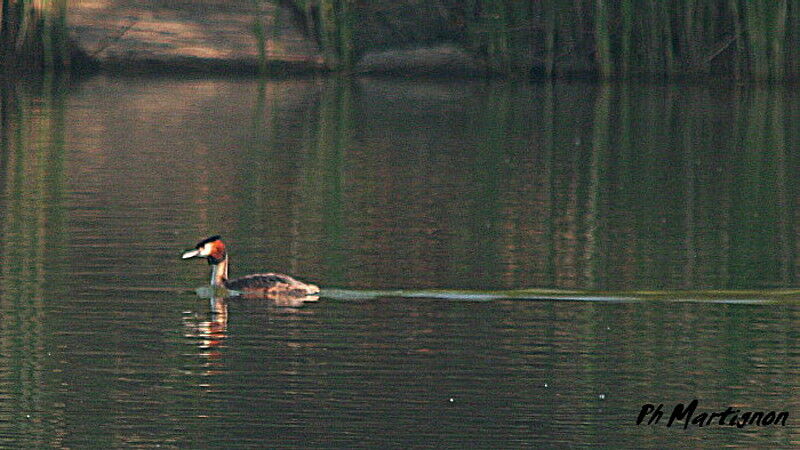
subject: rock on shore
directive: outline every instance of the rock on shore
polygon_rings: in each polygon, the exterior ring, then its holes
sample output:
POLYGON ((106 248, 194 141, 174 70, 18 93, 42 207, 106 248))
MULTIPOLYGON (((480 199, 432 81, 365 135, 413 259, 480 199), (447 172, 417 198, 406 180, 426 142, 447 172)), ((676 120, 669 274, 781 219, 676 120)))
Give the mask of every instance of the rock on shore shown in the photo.
POLYGON ((356 65, 355 72, 364 73, 423 75, 440 75, 445 74, 467 76, 481 75, 485 74, 485 70, 475 58, 457 45, 444 43, 420 47, 393 49, 366 53, 356 65))

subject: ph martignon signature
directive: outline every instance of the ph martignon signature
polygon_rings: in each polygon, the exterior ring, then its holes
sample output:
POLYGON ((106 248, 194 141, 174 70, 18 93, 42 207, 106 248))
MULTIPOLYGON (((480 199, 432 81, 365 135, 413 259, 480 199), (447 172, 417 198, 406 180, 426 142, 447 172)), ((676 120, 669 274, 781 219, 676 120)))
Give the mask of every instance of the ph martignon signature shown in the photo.
MULTIPOLYGON (((772 411, 742 411, 729 406, 724 411, 697 412, 699 401, 695 399, 686 406, 681 402, 673 407, 666 423, 666 427, 671 427, 675 422, 682 423, 685 430, 690 425, 701 427, 715 425, 742 428, 746 426, 757 426, 761 427, 777 425, 785 426, 789 415, 787 411, 780 412, 772 411)), ((647 425, 658 424, 664 415, 664 404, 655 405, 649 403, 643 405, 636 420, 636 424, 640 425, 646 420, 647 425)))

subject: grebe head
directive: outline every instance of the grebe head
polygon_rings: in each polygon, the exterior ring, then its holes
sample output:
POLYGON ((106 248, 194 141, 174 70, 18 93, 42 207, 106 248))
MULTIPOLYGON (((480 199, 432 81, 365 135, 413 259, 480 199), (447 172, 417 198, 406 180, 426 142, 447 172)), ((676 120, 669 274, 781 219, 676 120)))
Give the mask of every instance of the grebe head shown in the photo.
POLYGON ((216 265, 226 260, 226 255, 225 246, 219 235, 215 235, 202 240, 196 244, 195 248, 185 251, 182 255, 182 259, 187 259, 197 257, 205 257, 210 265, 216 265))

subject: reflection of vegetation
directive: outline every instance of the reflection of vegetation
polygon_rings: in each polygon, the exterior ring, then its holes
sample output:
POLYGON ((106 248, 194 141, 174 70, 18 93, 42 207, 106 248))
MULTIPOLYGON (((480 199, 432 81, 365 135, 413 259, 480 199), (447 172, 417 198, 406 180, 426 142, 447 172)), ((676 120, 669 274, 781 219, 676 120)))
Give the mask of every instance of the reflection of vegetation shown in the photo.
MULTIPOLYGON (((618 95, 621 100, 617 111, 610 111, 612 129, 621 129, 610 136, 593 138, 615 143, 609 164, 619 160, 624 165, 606 166, 624 175, 625 185, 617 185, 615 194, 603 215, 637 220, 636 227, 624 236, 628 243, 615 243, 614 248, 636 251, 635 260, 641 261, 640 274, 625 277, 653 287, 661 285, 665 273, 675 277, 674 286, 725 286, 786 285, 792 281, 787 268, 792 257, 790 198, 786 185, 786 163, 782 90, 758 90, 726 99, 732 103, 736 116, 712 118, 690 104, 680 104, 689 97, 671 90, 666 91, 666 102, 652 100, 640 111, 628 100, 631 88, 622 87, 618 95), (634 216, 628 218, 627 209, 637 211, 634 216), (720 125, 730 120, 734 126, 720 125)), ((613 227, 620 230, 628 229, 629 223, 615 221, 613 227)), ((705 99, 696 99, 698 106, 705 99)))
POLYGON ((596 287, 598 280, 597 269, 601 264, 604 255, 599 248, 600 223, 603 219, 599 211, 602 206, 600 198, 601 190, 600 183, 607 178, 601 171, 601 167, 606 169, 607 163, 604 158, 609 146, 610 90, 609 85, 601 85, 595 103, 592 136, 592 147, 591 158, 588 170, 588 181, 585 220, 585 243, 586 249, 584 253, 585 265, 585 279, 586 287, 591 288, 596 287))
POLYGON ((532 90, 513 83, 492 84, 477 97, 476 111, 456 148, 439 138, 427 112, 420 118, 414 106, 382 116, 384 107, 352 102, 339 84, 326 86, 319 118, 305 139, 313 157, 304 168, 304 207, 319 214, 321 241, 329 245, 319 252, 332 276, 327 285, 377 285, 416 287, 464 287, 479 288, 541 286, 588 289, 638 289, 760 287, 791 284, 795 278, 791 173, 787 172, 785 101, 781 93, 719 97, 715 91, 647 87, 634 85, 604 86, 587 96, 585 86, 556 85, 532 90), (347 153, 353 133, 370 149, 361 161, 347 153), (399 266, 414 271, 414 286, 400 281, 399 266), (721 116, 707 114, 709 100, 717 103, 721 116), (424 137, 414 123, 429 127, 424 137), (344 220, 344 210, 359 220, 344 220), (358 123, 350 123, 349 116, 362 117, 358 123), (342 191, 343 179, 351 189, 342 191))
POLYGON ((44 325, 45 308, 44 299, 54 293, 58 284, 50 274, 63 258, 65 242, 62 197, 64 186, 64 117, 63 90, 53 87, 52 80, 47 79, 41 96, 30 96, 22 86, 3 85, 2 97, 0 154, 2 158, 3 203, 2 214, 2 259, 0 263, 0 309, 3 319, 0 331, 3 358, 8 369, 3 380, 9 384, 13 407, 5 409, 14 415, 3 420, 20 426, 20 435, 35 439, 30 445, 48 445, 55 435, 45 424, 52 423, 39 415, 44 411, 51 411, 52 406, 42 394, 46 371, 47 330, 44 325))
POLYGON ((464 256, 470 268, 473 286, 491 284, 501 278, 501 266, 498 251, 498 244, 500 240, 501 181, 510 137, 522 131, 514 120, 511 100, 516 90, 514 85, 501 84, 492 86, 483 100, 487 103, 482 105, 478 126, 478 133, 483 137, 478 142, 473 158, 470 173, 473 177, 470 184, 473 190, 467 203, 466 222, 467 238, 459 250, 466 250, 464 256))
POLYGON ((345 79, 331 79, 327 84, 321 100, 319 118, 316 124, 316 135, 310 137, 309 164, 304 175, 305 191, 320 201, 325 247, 326 267, 330 280, 335 283, 341 283, 344 277, 345 265, 345 242, 347 238, 344 213, 344 158, 350 144, 353 127, 351 122, 352 108, 352 85, 345 79))
POLYGON ((747 284, 750 280, 758 279, 768 283, 783 284, 791 281, 788 271, 792 240, 789 226, 788 201, 785 183, 786 155, 782 119, 786 116, 783 107, 783 90, 757 89, 753 91, 742 92, 737 95, 737 119, 733 133, 734 142, 743 144, 738 148, 739 157, 734 168, 740 175, 732 186, 732 215, 741 223, 731 234, 731 282, 738 285, 747 284), (758 264, 751 264, 753 255, 762 261, 758 264))
POLYGON ((312 101, 288 109, 284 100, 292 83, 266 82, 260 86, 253 129, 253 142, 237 165, 245 173, 229 203, 236 209, 238 272, 275 268, 304 276, 326 287, 479 288, 543 287, 604 290, 789 287, 797 278, 792 157, 788 151, 796 101, 784 91, 768 89, 727 94, 708 88, 666 86, 562 84, 531 87, 514 82, 492 83, 461 99, 419 104, 411 100, 448 92, 448 85, 390 85, 392 94, 382 99, 386 82, 363 82, 357 97, 347 79, 332 79, 323 85, 318 104, 312 101), (263 258, 247 253, 247 249, 267 248, 263 258))

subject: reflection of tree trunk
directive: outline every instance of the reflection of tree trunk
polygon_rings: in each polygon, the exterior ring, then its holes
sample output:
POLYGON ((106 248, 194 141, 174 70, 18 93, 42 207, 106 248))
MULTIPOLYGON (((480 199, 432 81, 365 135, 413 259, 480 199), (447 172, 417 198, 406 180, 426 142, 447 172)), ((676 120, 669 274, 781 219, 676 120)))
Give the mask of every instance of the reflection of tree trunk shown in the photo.
MULTIPOLYGON (((717 227, 720 231, 720 245, 715 253, 718 267, 718 275, 715 286, 729 288, 731 283, 731 237, 732 215, 733 178, 732 174, 734 169, 733 158, 722 159, 721 198, 717 207, 720 219, 717 227)), ((732 99, 733 107, 731 140, 731 155, 739 154, 738 133, 740 99, 739 94, 739 89, 735 89, 732 99)))
POLYGON ((324 249, 318 251, 325 257, 324 264, 327 282, 332 283, 343 283, 347 272, 345 251, 348 247, 345 241, 347 236, 344 218, 344 185, 345 169, 344 164, 345 154, 350 144, 353 127, 351 119, 352 113, 352 87, 348 79, 332 78, 324 85, 317 119, 309 122, 311 132, 306 141, 311 147, 308 151, 308 163, 304 165, 304 171, 301 177, 303 196, 302 209, 296 213, 299 218, 310 208, 320 211, 324 249))
POLYGON ((744 219, 733 241, 734 270, 733 275, 738 285, 751 284, 755 279, 762 283, 767 282, 778 272, 779 261, 775 257, 776 252, 775 231, 777 219, 774 215, 776 206, 772 197, 774 193, 774 176, 770 173, 773 169, 771 162, 764 156, 772 143, 768 134, 769 95, 766 89, 760 87, 746 93, 743 102, 746 112, 742 116, 737 141, 743 142, 737 175, 736 187, 738 194, 735 204, 736 216, 744 219), (753 260, 761 260, 762 264, 753 264, 753 260))
POLYGON ((579 146, 568 151, 564 157, 566 166, 564 179, 565 183, 561 191, 562 195, 557 196, 564 199, 558 203, 563 203, 561 221, 557 225, 561 226, 561 232, 558 237, 556 278, 559 287, 576 288, 580 286, 579 266, 580 262, 578 237, 580 216, 581 212, 578 189, 580 178, 580 172, 579 161, 582 157, 579 146))
POLYGON ((754 253, 770 262, 763 267, 756 267, 754 272, 743 260, 742 267, 747 268, 748 273, 741 279, 746 280, 754 275, 757 280, 766 281, 775 268, 774 251, 774 222, 769 223, 769 210, 774 204, 768 205, 764 203, 765 198, 772 190, 773 177, 769 173, 772 165, 762 157, 770 147, 767 130, 768 125, 767 120, 769 112, 769 93, 765 88, 756 89, 748 125, 748 145, 747 152, 752 172, 751 179, 753 186, 749 199, 751 210, 757 220, 751 222, 746 239, 751 241, 750 246, 754 253))
POLYGON ((682 142, 684 161, 684 182, 685 220, 686 232, 684 240, 685 254, 684 277, 684 289, 690 289, 693 285, 696 255, 695 244, 695 219, 694 215, 695 195, 695 183, 693 142, 692 137, 693 129, 684 121, 682 122, 683 132, 683 142, 682 142))
POLYGON ((597 287, 599 274, 597 273, 598 261, 601 256, 598 251, 598 224, 600 220, 600 178, 601 164, 606 153, 609 139, 610 101, 610 87, 607 83, 599 87, 595 103, 593 129, 593 136, 591 160, 589 170, 589 183, 588 188, 585 221, 586 226, 585 237, 585 246, 583 258, 584 262, 584 276, 586 283, 586 287, 592 289, 597 287))
POLYGON ((783 101, 783 92, 780 88, 772 91, 771 113, 772 147, 776 153, 776 182, 779 211, 779 237, 781 250, 780 275, 781 282, 784 286, 789 285, 792 281, 791 265, 792 261, 791 249, 793 244, 790 223, 791 216, 787 184, 786 163, 787 158, 783 124, 785 113, 783 101))
POLYGON ((474 185, 478 187, 477 196, 470 204, 472 251, 470 253, 472 270, 481 286, 492 286, 500 280, 502 271, 498 247, 501 237, 498 231, 498 224, 507 219, 502 217, 499 181, 503 161, 507 150, 512 98, 516 85, 500 83, 491 85, 486 100, 487 104, 481 117, 481 134, 482 138, 478 144, 478 150, 473 160, 474 185))
POLYGON ((556 238, 557 234, 555 204, 555 180, 553 166, 555 155, 555 96, 552 82, 545 85, 543 116, 543 122, 545 127, 543 143, 544 155, 544 172, 543 177, 546 181, 542 184, 546 190, 544 197, 547 201, 546 210, 547 253, 546 272, 544 279, 548 280, 548 286, 557 287, 557 264, 556 260, 557 250, 556 238))
POLYGON ((4 320, 0 323, 0 340, 9 371, 6 380, 12 384, 10 391, 14 396, 10 410, 19 415, 13 421, 21 428, 20 433, 26 436, 36 436, 35 442, 51 443, 54 435, 46 426, 59 421, 41 417, 42 413, 59 414, 61 409, 45 403, 44 392, 47 356, 44 351, 49 348, 45 321, 44 298, 58 294, 58 280, 49 276, 48 268, 57 265, 65 250, 61 204, 63 184, 64 139, 62 90, 53 88, 53 79, 45 78, 42 98, 32 99, 26 93, 3 90, 2 140, 0 150, 6 159, 3 165, 4 198, 2 232, 2 258, 0 262, 0 312, 4 320), (32 420, 24 414, 39 415, 32 420))
POLYGON ((630 194, 636 190, 634 175, 638 169, 635 165, 636 156, 639 152, 636 141, 633 136, 634 126, 638 118, 633 115, 631 98, 632 87, 629 83, 619 85, 619 99, 618 114, 619 142, 616 153, 617 157, 615 169, 617 176, 613 182, 615 189, 618 206, 610 217, 615 220, 613 227, 619 229, 618 235, 622 239, 615 242, 608 242, 614 249, 609 251, 609 255, 617 255, 617 262, 611 266, 617 268, 613 277, 618 285, 633 285, 636 281, 638 273, 637 260, 637 246, 631 244, 637 242, 636 217, 637 213, 635 198, 630 194))
POLYGON ((246 234, 251 233, 255 236, 269 236, 270 228, 269 218, 264 217, 264 210, 269 208, 261 205, 269 205, 268 198, 270 194, 270 183, 280 174, 280 168, 274 164, 268 164, 273 160, 267 156, 274 152, 278 140, 277 136, 278 118, 279 113, 277 103, 282 94, 279 83, 259 80, 256 101, 252 122, 252 138, 258 145, 252 147, 251 157, 247 160, 254 166, 244 173, 249 175, 245 181, 249 189, 243 190, 244 194, 252 197, 242 205, 238 215, 245 227, 251 228, 246 234))

